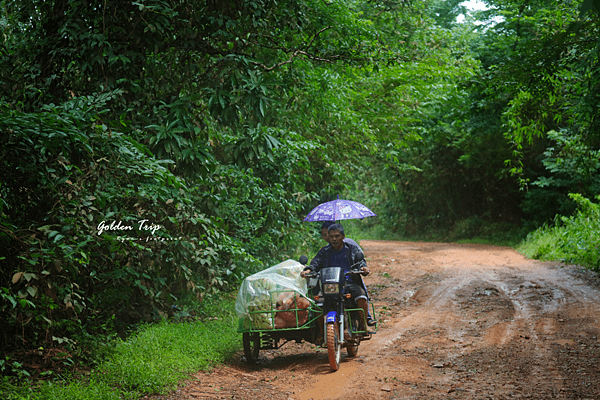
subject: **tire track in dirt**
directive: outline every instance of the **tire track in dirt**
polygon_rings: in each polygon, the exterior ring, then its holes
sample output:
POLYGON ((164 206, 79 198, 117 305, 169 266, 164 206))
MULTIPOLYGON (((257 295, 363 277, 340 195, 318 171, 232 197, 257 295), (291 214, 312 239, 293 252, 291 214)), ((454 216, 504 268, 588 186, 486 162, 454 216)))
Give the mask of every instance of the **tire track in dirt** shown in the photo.
POLYGON ((465 264, 462 256, 472 257, 459 247, 454 251, 446 244, 441 250, 442 256, 434 255, 429 244, 423 251, 427 256, 418 258, 428 273, 437 272, 435 282, 422 285, 418 281, 414 285, 414 294, 408 301, 410 311, 407 316, 398 319, 390 329, 382 329, 373 342, 361 346, 362 353, 367 359, 360 375, 381 375, 381 371, 393 370, 394 351, 407 348, 410 357, 396 358, 408 364, 426 366, 420 377, 416 373, 411 382, 393 377, 398 381, 404 381, 403 385, 386 386, 390 377, 383 378, 379 388, 370 391, 357 376, 344 378, 339 387, 349 387, 340 398, 366 395, 366 398, 395 398, 393 392, 408 398, 423 385, 428 398, 449 398, 482 398, 486 392, 493 398, 520 396, 532 398, 558 398, 567 390, 562 383, 565 379, 555 357, 556 349, 554 345, 565 341, 547 341, 548 336, 555 336, 561 320, 555 315, 564 309, 581 303, 581 297, 586 300, 584 308, 587 315, 598 314, 598 293, 556 269, 541 263, 527 261, 509 249, 491 252, 482 260, 465 264), (493 376, 482 378, 475 373, 457 368, 457 372, 439 373, 447 367, 462 363, 466 360, 472 366, 473 360, 485 368, 486 362, 495 361, 495 357, 504 357, 507 362, 501 365, 505 370, 513 367, 503 383, 493 376), (498 315, 482 322, 478 316, 489 311, 484 304, 477 304, 472 315, 461 313, 457 306, 460 302, 457 296, 462 290, 470 299, 477 295, 497 297, 493 304, 503 306, 493 309, 498 315), (443 331, 446 342, 432 351, 424 347, 436 344, 430 332, 436 329, 443 331), (522 394, 528 390, 521 379, 512 379, 523 374, 534 390, 529 394, 522 394), (432 269, 435 258, 441 258, 444 262, 432 269), (477 328, 471 331, 463 327, 477 323, 477 328), (353 379, 362 382, 354 385, 349 384, 353 379), (434 379, 425 379, 427 374, 434 379))
POLYGON ((278 350, 262 351, 260 363, 254 366, 245 365, 240 358, 210 374, 199 373, 197 383, 191 382, 167 399, 215 398, 304 400, 315 399, 425 399, 429 400, 530 399, 600 399, 600 341, 600 301, 599 280, 575 267, 527 260, 510 248, 479 245, 369 241, 360 241, 372 273, 366 280, 380 320, 379 331, 372 340, 361 343, 357 358, 343 357, 339 372, 330 372, 325 351, 308 344, 288 344, 278 350), (197 395, 211 392, 211 396, 203 397, 197 395))

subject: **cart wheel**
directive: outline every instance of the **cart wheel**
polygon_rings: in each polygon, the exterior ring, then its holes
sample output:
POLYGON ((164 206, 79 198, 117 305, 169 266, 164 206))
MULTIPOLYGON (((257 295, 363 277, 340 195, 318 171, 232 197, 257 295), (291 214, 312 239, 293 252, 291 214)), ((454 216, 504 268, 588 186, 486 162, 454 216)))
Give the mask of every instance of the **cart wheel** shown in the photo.
POLYGON ((341 343, 339 337, 339 323, 335 322, 327 323, 327 329, 326 331, 327 339, 328 357, 330 366, 332 370, 336 371, 339 369, 339 365, 341 356, 341 343))
POLYGON ((257 363, 258 359, 260 347, 260 333, 243 333, 243 343, 244 353, 246 360, 246 362, 251 363, 257 363))

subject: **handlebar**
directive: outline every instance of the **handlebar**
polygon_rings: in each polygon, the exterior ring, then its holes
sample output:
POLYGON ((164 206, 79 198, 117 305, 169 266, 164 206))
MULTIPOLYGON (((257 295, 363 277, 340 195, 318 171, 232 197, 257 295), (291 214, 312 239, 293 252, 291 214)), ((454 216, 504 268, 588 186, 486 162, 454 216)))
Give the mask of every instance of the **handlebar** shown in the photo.
MULTIPOLYGON (((359 269, 353 269, 347 272, 346 271, 346 275, 360 275, 367 276, 368 274, 368 272, 362 271, 359 269)), ((316 278, 319 276, 318 272, 310 271, 312 272, 308 272, 305 274, 305 278, 316 278)))
MULTIPOLYGON (((369 274, 368 272, 364 272, 359 269, 354 268, 358 265, 364 260, 364 253, 358 252, 356 255, 355 259, 357 262, 350 267, 350 271, 345 274, 348 275, 355 275, 359 274, 365 276, 369 274)), ((305 278, 317 278, 319 273, 312 271, 306 273, 305 278)), ((305 266, 308 262, 308 258, 306 255, 302 255, 299 260, 300 263, 305 266)))
POLYGON ((368 272, 360 270, 361 269, 354 269, 349 271, 345 274, 350 275, 360 275, 367 276, 368 274, 368 272))
POLYGON ((309 272, 307 272, 305 276, 305 278, 316 278, 320 275, 317 272, 313 271, 309 272))

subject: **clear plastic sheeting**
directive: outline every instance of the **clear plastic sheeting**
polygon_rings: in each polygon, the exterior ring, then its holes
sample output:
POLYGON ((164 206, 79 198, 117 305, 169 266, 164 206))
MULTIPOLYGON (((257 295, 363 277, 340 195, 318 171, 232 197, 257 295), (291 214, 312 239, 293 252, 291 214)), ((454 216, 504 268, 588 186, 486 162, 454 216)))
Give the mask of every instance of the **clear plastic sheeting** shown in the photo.
POLYGON ((283 262, 245 278, 241 285, 236 301, 235 308, 241 324, 240 328, 244 331, 251 330, 261 330, 277 328, 275 320, 279 302, 284 298, 299 294, 304 298, 307 293, 306 279, 299 276, 305 266, 294 260, 289 259, 283 262))

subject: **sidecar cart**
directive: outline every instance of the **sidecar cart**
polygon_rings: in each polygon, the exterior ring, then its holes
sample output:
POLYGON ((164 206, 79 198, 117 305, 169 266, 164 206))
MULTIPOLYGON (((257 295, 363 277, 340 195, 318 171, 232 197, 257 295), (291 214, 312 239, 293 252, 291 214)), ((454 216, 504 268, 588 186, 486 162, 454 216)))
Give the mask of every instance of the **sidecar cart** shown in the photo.
POLYGON ((307 295, 307 289, 306 280, 299 276, 305 265, 290 259, 246 278, 241 285, 236 301, 235 309, 239 319, 238 330, 243 336, 244 353, 247 362, 252 363, 257 362, 260 349, 277 349, 291 341, 299 342, 304 341, 315 343, 317 334, 317 319, 323 311, 307 295))

